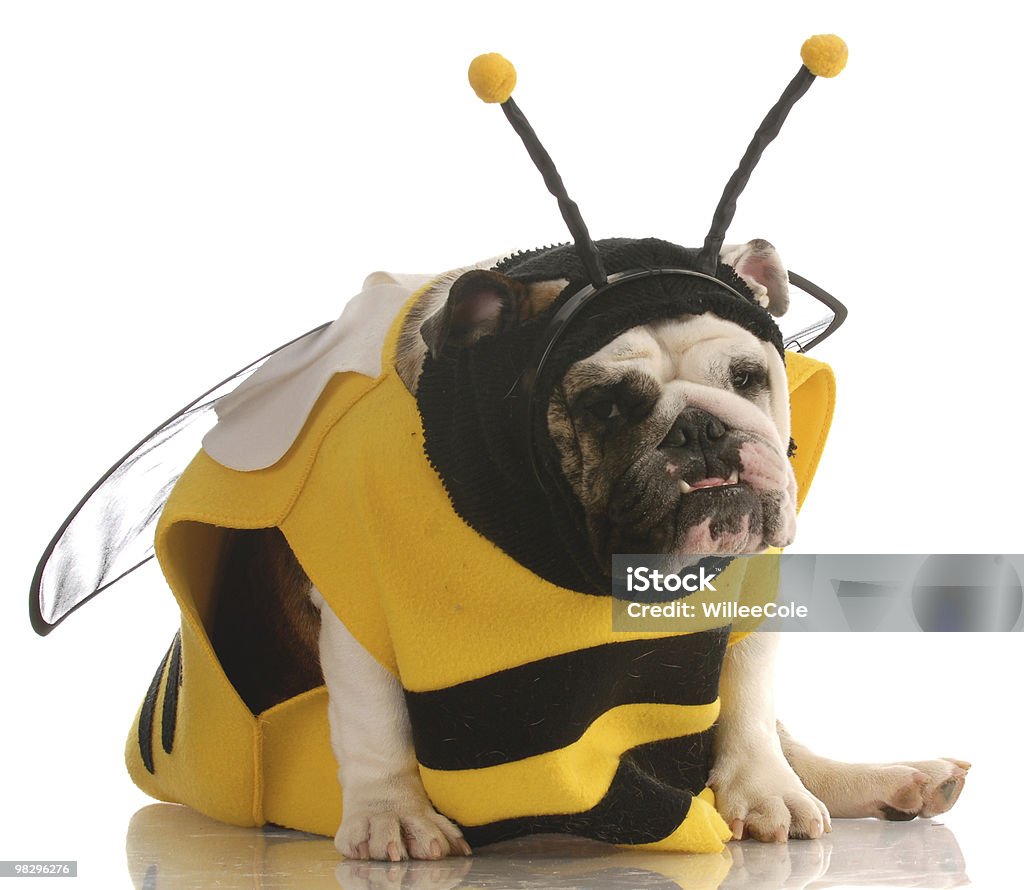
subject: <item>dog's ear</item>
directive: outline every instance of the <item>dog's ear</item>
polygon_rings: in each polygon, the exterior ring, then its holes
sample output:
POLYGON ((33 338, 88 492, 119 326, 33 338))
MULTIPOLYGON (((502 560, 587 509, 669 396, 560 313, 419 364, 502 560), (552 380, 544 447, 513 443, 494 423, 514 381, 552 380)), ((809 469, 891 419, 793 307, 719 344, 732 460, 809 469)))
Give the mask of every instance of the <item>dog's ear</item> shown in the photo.
POLYGON ((528 285, 491 270, 472 270, 463 274, 452 284, 444 307, 423 322, 421 334, 432 355, 436 357, 446 345, 469 346, 484 336, 508 328, 541 312, 558 296, 565 282, 545 282, 528 285))
POLYGON ((778 253, 772 244, 763 239, 755 239, 742 245, 727 245, 723 247, 720 256, 721 261, 733 267, 736 272, 750 287, 759 303, 776 317, 782 316, 789 307, 789 288, 787 271, 778 253))

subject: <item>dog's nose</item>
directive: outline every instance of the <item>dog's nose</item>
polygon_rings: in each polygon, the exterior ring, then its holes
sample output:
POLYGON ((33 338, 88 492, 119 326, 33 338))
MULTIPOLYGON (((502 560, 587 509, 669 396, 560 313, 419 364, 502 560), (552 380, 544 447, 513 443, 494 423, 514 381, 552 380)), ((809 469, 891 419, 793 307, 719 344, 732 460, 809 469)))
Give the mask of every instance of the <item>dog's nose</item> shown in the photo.
POLYGON ((667 434, 659 445, 659 449, 694 447, 702 448, 723 437, 727 431, 725 425, 717 418, 708 412, 697 408, 688 408, 678 416, 667 434))

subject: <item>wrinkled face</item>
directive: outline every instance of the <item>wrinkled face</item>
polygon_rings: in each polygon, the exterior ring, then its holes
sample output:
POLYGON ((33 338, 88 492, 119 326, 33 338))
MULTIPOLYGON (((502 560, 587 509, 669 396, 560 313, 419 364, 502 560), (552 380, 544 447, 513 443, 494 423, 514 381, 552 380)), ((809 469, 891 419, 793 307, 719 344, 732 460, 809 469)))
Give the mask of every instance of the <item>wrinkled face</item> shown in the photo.
POLYGON ((555 391, 548 412, 549 431, 561 457, 562 470, 583 507, 595 556, 607 568, 613 553, 708 554, 752 553, 791 543, 795 529, 796 482, 786 453, 789 441, 789 407, 784 365, 776 350, 736 325, 705 313, 633 328, 570 368, 555 391))

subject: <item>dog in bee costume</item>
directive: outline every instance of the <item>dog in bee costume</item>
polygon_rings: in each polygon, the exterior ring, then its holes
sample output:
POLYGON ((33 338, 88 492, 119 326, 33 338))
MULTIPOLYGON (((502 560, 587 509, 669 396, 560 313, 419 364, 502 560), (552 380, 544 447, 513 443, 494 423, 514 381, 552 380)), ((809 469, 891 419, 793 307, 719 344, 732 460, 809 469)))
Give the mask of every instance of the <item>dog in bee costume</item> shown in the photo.
MULTIPOLYGON (((692 250, 654 238, 593 240, 549 157, 511 95, 516 73, 500 55, 475 59, 469 77, 480 98, 500 105, 557 199, 574 242, 497 258, 439 276, 373 275, 337 321, 285 346, 215 406, 219 420, 167 499, 155 532, 155 552, 182 611, 182 627, 156 671, 126 745, 129 773, 143 791, 237 825, 277 824, 336 837, 349 857, 428 858, 534 832, 564 832, 647 849, 717 851, 736 831, 716 810, 710 783, 716 719, 729 723, 717 694, 726 652, 745 635, 726 625, 679 632, 613 633, 609 558, 613 552, 698 554, 690 562, 714 567, 716 596, 762 602, 774 596, 776 578, 727 557, 786 545, 819 460, 832 415, 834 384, 829 367, 785 346, 775 321, 788 303, 787 274, 767 241, 723 247, 737 198, 762 152, 817 75, 834 76, 845 64, 846 48, 836 37, 817 37, 803 45, 804 65, 762 124, 722 197, 703 247, 692 250), (378 810, 384 785, 402 793, 378 810)), ((51 571, 60 534, 39 567, 33 593, 33 621, 43 632, 88 596, 62 593, 51 571)), ((795 835, 828 829, 823 805, 795 835)), ((789 279, 836 307, 818 288, 791 273, 789 279)))

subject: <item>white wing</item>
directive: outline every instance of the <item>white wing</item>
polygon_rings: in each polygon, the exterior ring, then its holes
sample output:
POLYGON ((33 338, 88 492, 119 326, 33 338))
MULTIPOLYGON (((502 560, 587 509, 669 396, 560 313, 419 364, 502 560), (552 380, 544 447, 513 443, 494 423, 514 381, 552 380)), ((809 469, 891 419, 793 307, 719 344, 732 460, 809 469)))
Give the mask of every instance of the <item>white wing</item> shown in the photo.
POLYGON ((153 558, 154 529, 172 487, 199 450, 203 438, 218 420, 214 408, 217 401, 231 392, 275 353, 328 327, 328 322, 266 354, 189 403, 146 437, 117 462, 90 489, 60 527, 37 566, 30 593, 30 615, 34 629, 41 634, 47 634, 74 609, 153 558))

